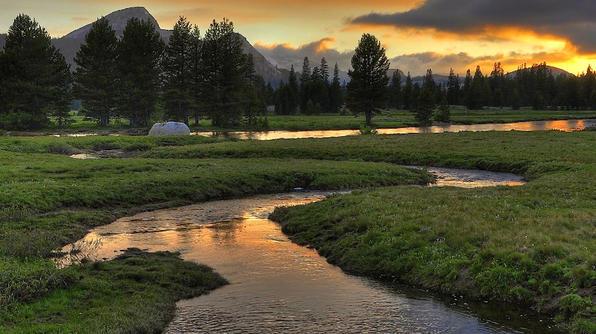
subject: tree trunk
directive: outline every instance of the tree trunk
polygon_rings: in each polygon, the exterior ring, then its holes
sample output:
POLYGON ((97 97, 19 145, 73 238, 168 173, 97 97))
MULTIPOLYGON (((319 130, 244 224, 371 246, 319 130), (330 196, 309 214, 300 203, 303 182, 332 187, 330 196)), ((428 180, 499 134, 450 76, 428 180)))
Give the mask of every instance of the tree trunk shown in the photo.
POLYGON ((366 126, 370 127, 371 125, 372 127, 372 111, 367 111, 365 112, 366 122, 366 126))

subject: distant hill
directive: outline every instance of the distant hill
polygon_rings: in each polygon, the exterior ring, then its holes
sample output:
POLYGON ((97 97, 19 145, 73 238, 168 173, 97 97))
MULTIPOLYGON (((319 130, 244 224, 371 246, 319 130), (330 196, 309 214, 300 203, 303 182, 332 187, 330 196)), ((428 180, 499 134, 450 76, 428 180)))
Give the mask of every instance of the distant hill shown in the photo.
MULTIPOLYGON (((565 70, 552 66, 547 65, 547 68, 550 70, 554 77, 557 77, 562 75, 565 76, 575 76, 575 75, 565 70)), ((514 78, 520 70, 516 70, 505 74, 509 78, 514 78)))
POLYGON ((6 36, 8 35, 4 34, 0 34, 0 49, 3 49, 5 45, 6 40, 6 36))
MULTIPOLYGON (((439 85, 446 85, 448 81, 448 75, 434 74, 433 72, 433 78, 436 84, 439 85)), ((412 78, 413 83, 422 86, 425 76, 417 76, 412 78)))
MULTIPOLYGON (((116 11, 105 16, 108 20, 115 31, 118 37, 121 37, 128 21, 132 18, 136 18, 152 22, 164 41, 167 42, 172 34, 171 30, 162 29, 156 19, 143 7, 134 7, 116 11)), ((60 50, 73 70, 75 66, 74 58, 89 31, 90 31, 92 22, 60 38, 53 40, 53 44, 60 50)), ((265 59, 263 55, 256 50, 244 36, 237 34, 240 36, 245 52, 253 55, 256 72, 273 85, 278 85, 280 81, 284 79, 283 73, 265 59)))

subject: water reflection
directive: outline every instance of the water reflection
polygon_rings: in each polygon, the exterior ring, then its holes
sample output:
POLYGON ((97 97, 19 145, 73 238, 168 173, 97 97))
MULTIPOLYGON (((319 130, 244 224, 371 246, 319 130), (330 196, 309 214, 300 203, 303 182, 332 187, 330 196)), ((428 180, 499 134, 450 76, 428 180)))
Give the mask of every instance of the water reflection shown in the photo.
MULTIPOLYGON (((559 120, 555 121, 538 121, 507 123, 499 124, 447 125, 441 125, 425 127, 386 128, 378 129, 378 133, 384 135, 412 134, 431 133, 464 132, 509 131, 545 131, 552 130, 568 132, 579 131, 583 130, 595 124, 596 120, 559 120)), ((359 130, 316 130, 312 131, 276 131, 254 132, 196 132, 192 134, 194 135, 209 137, 226 137, 247 140, 245 139, 260 140, 293 139, 306 138, 326 138, 350 136, 361 134, 359 130)))
POLYGON ((165 332, 172 333, 360 333, 366 332, 385 333, 512 333, 517 331, 548 333, 548 329, 535 321, 528 321, 517 314, 510 315, 486 306, 467 305, 456 300, 442 301, 420 292, 345 274, 338 268, 329 264, 314 251, 290 242, 275 223, 266 218, 275 207, 299 205, 322 200, 328 193, 315 192, 260 196, 247 199, 210 202, 181 208, 142 213, 96 229, 80 242, 94 242, 97 247, 88 256, 93 260, 113 258, 124 249, 134 247, 154 251, 181 251, 183 259, 211 266, 232 283, 207 295, 178 303, 176 317, 165 332))
MULTIPOLYGON (((436 177, 436 183, 429 185, 432 187, 448 187, 473 188, 503 186, 521 186, 527 183, 521 176, 509 173, 502 173, 486 171, 476 170, 457 169, 445 168, 431 167, 426 169, 436 177)), ((420 167, 410 167, 413 168, 422 168, 420 167)))

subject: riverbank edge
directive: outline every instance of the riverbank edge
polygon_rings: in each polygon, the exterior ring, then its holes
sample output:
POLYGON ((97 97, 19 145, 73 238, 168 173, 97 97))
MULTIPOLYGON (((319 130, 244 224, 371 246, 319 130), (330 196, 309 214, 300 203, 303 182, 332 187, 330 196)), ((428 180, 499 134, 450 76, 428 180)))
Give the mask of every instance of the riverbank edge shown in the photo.
MULTIPOLYGON (((138 128, 118 127, 116 128, 88 128, 66 129, 45 129, 37 131, 8 131, 0 132, 0 136, 23 137, 66 136, 86 135, 101 136, 111 136, 115 135, 128 136, 145 136, 148 132, 150 128, 138 128)), ((333 131, 350 130, 354 131, 362 129, 353 125, 349 127, 343 126, 332 127, 326 126, 319 127, 315 126, 295 127, 271 127, 263 129, 229 128, 201 127, 191 126, 191 133, 215 133, 254 132, 286 131, 291 132, 314 131, 333 131)), ((511 124, 528 122, 553 121, 596 120, 596 111, 592 114, 560 117, 531 117, 518 119, 466 121, 452 121, 448 123, 433 123, 433 126, 450 125, 472 125, 495 124, 511 124)), ((403 125, 391 127, 376 126, 373 123, 373 127, 379 130, 383 130, 400 129, 414 127, 420 127, 419 123, 413 122, 403 122, 403 125)))

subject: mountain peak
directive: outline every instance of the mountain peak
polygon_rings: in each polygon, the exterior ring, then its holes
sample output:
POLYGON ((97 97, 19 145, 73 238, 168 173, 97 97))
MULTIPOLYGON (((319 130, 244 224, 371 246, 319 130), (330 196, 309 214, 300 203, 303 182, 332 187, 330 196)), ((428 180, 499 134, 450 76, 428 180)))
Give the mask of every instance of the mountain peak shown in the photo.
MULTIPOLYGON (((115 11, 105 16, 118 36, 121 36, 129 20, 133 18, 151 22, 155 26, 157 30, 161 30, 158 22, 149 12, 145 7, 131 7, 115 11)), ((78 39, 84 39, 88 32, 91 30, 91 23, 74 31, 63 37, 63 38, 78 39)))

